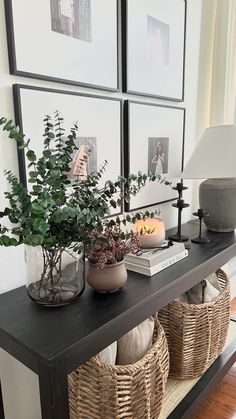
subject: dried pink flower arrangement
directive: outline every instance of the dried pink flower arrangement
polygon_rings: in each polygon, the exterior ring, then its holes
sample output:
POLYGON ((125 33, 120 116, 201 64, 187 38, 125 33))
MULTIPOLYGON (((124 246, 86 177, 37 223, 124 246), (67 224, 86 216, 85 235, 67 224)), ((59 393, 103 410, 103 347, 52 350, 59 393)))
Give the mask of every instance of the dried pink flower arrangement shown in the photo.
POLYGON ((135 252, 139 247, 139 242, 137 238, 137 234, 132 231, 129 232, 121 230, 120 226, 114 226, 112 227, 106 227, 102 232, 95 230, 89 233, 90 245, 86 252, 86 256, 90 262, 96 265, 98 269, 103 269, 106 264, 113 264, 119 262, 123 260, 125 255, 130 252, 135 252))

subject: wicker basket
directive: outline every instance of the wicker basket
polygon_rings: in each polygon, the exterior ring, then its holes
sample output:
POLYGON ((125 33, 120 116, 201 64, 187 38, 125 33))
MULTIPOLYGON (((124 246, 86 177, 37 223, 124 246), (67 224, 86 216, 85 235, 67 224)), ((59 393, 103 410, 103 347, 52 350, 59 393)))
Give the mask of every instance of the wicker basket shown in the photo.
POLYGON ((164 308, 159 311, 158 315, 159 319, 165 331, 169 347, 170 361, 170 376, 179 379, 191 379, 199 376, 203 374, 220 354, 222 352, 226 339, 229 325, 230 299, 229 281, 225 272, 219 269, 216 273, 218 277, 222 291, 213 301, 197 305, 193 304, 185 304, 177 300, 173 301, 164 308))
POLYGON ((169 370, 169 359, 167 343, 163 329, 157 319, 155 319, 154 338, 154 342, 152 347, 140 361, 130 365, 108 365, 101 363, 97 356, 94 357, 70 374, 68 378, 69 390, 70 419, 123 419, 127 418, 132 419, 157 419, 160 412, 169 370))

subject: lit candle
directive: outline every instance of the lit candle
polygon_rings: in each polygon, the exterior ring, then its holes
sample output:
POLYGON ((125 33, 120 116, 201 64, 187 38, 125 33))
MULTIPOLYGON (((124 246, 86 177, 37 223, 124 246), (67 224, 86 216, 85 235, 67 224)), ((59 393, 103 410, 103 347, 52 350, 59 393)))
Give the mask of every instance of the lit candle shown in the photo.
POLYGON ((135 224, 134 225, 134 231, 138 233, 138 238, 140 245, 141 248, 151 248, 161 246, 165 238, 165 229, 164 222, 159 218, 147 218, 144 220, 137 220, 135 224))

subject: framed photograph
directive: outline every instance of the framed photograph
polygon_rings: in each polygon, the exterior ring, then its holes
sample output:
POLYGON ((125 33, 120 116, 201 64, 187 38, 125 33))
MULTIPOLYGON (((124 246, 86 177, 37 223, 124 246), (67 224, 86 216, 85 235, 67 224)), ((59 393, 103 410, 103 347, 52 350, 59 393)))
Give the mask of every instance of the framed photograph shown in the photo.
POLYGON ((184 97, 184 65, 185 49, 186 27, 186 0, 122 0, 123 46, 123 91, 130 93, 167 99, 174 101, 183 101, 184 97))
MULTIPOLYGON (((43 120, 46 115, 50 115, 53 119, 56 109, 64 119, 64 126, 66 134, 76 121, 78 125, 78 135, 76 139, 76 144, 78 148, 72 156, 71 169, 68 175, 71 178, 79 175, 80 177, 97 170, 104 164, 106 159, 108 163, 104 175, 101 180, 101 187, 109 179, 113 181, 123 173, 122 165, 122 140, 123 136, 122 129, 122 100, 116 99, 64 91, 14 84, 13 89, 14 97, 16 122, 21 128, 27 137, 31 139, 31 146, 38 156, 42 155, 44 137, 43 136, 44 126, 43 120), (88 156, 87 162, 81 165, 85 155, 88 156)), ((29 187, 28 180, 28 174, 31 169, 28 169, 25 159, 24 150, 19 150, 19 164, 20 178, 21 182, 29 187)), ((112 216, 113 215, 121 212, 121 208, 110 211, 112 216)))
POLYGON ((5 0, 6 25, 7 29, 10 69, 11 74, 28 77, 48 80, 56 82, 92 87, 100 89, 115 91, 119 90, 118 59, 118 9, 117 0, 42 0, 38 1, 20 0, 5 0))
MULTIPOLYGON (((125 101, 125 116, 124 120, 125 142, 125 175, 132 173, 136 174, 139 170, 148 175, 161 175, 162 179, 166 179, 175 185, 183 168, 184 142, 185 108, 158 105, 154 104, 131 101, 125 101)), ((177 194, 171 187, 157 181, 151 181, 135 196, 131 198, 130 203, 126 205, 125 211, 131 211, 171 201, 177 198, 177 194)))

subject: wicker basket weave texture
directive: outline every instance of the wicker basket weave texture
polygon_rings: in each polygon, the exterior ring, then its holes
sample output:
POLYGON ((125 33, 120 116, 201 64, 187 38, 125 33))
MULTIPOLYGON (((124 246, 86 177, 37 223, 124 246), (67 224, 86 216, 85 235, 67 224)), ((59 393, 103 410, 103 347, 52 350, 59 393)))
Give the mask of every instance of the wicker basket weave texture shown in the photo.
POLYGON ((191 379, 199 376, 203 374, 221 353, 225 344, 229 326, 230 304, 230 292, 229 281, 225 272, 219 269, 217 274, 222 291, 212 302, 197 305, 193 304, 186 304, 179 301, 175 300, 159 311, 158 316, 161 323, 165 331, 169 347, 170 361, 170 376, 179 379, 191 379))
POLYGON ((165 391, 166 384, 169 371, 169 356, 166 338, 162 327, 156 317, 154 332, 154 344, 141 360, 131 365, 107 365, 100 362, 98 355, 92 358, 70 374, 68 377, 69 393, 70 417, 72 419, 157 419, 160 412, 165 391))

